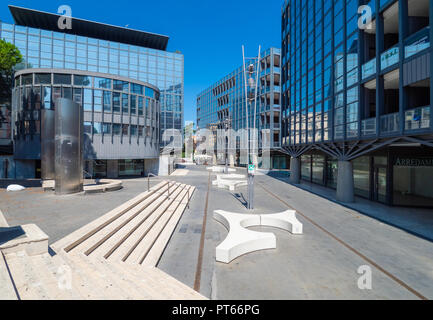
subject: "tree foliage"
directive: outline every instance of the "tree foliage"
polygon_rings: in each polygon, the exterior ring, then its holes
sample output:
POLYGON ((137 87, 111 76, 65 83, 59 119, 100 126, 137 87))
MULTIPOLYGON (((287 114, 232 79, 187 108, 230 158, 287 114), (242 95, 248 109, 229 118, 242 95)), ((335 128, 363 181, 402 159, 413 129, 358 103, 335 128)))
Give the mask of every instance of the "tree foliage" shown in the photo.
POLYGON ((14 67, 23 61, 23 58, 19 50, 15 45, 0 39, 0 95, 2 99, 10 99, 10 97, 13 80, 14 67))

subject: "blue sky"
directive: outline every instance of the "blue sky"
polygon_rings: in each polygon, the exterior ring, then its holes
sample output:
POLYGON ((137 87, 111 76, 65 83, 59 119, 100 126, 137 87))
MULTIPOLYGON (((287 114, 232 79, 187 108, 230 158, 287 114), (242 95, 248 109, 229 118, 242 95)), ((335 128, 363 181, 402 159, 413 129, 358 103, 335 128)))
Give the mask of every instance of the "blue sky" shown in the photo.
MULTIPOLYGON (((74 17, 97 21, 115 25, 124 26, 128 24, 130 28, 142 30, 166 35, 170 37, 168 51, 180 50, 185 55, 185 120, 196 120, 195 103, 197 94, 242 64, 242 56, 241 45, 245 44, 247 57, 256 55, 259 43, 265 50, 271 46, 280 47, 281 38, 280 29, 282 0, 200 0, 114 1, 69 0, 55 1, 11 0, 7 3, 44 11, 56 13, 59 6, 65 4, 71 6, 74 17)), ((0 20, 7 22, 14 22, 5 2, 0 8, 0 20)))

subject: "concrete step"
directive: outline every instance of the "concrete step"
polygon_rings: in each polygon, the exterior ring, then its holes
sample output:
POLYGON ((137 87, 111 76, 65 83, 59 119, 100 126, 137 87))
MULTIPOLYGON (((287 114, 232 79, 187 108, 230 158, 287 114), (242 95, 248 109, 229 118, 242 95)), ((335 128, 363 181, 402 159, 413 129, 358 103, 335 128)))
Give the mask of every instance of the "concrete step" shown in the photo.
POLYGON ((187 197, 188 191, 189 186, 184 186, 182 190, 170 205, 170 206, 160 212, 151 227, 149 228, 147 233, 143 235, 141 240, 138 244, 135 249, 126 261, 128 262, 141 264, 156 241, 170 219, 181 204, 182 201, 187 197))
POLYGON ((196 187, 189 186, 189 199, 185 198, 174 213, 173 215, 164 228, 147 254, 144 258, 142 264, 149 266, 156 267, 170 239, 173 233, 189 202, 192 197, 196 187))
POLYGON ((141 285, 136 278, 132 277, 127 267, 123 266, 121 268, 119 263, 112 263, 103 258, 93 257, 87 257, 85 258, 91 260, 94 265, 99 269, 107 273, 120 287, 128 292, 128 294, 133 296, 134 300, 151 300, 160 298, 159 290, 145 285, 141 285))
POLYGON ((167 274, 161 271, 157 268, 134 264, 123 263, 128 266, 128 272, 133 275, 138 279, 146 278, 148 282, 148 285, 152 285, 160 289, 161 293, 164 297, 164 299, 185 300, 203 300, 208 299, 199 293, 167 274))
POLYGON ((22 225, 13 227, 1 228, 0 233, 0 251, 6 254, 16 252, 25 251, 29 255, 37 255, 42 254, 48 252, 48 241, 49 237, 37 226, 34 224, 30 224, 26 225, 22 225))
MULTIPOLYGON (((164 186, 164 192, 159 192, 156 199, 142 210, 139 214, 135 214, 129 219, 123 223, 119 224, 118 228, 107 237, 101 239, 98 248, 91 253, 92 255, 101 257, 108 258, 119 249, 122 245, 135 231, 141 224, 148 220, 155 210, 162 205, 168 196, 167 190, 164 186)), ((174 189, 178 187, 173 185, 169 188, 174 189)))
POLYGON ((124 261, 128 260, 131 255, 135 252, 137 247, 159 218, 175 200, 185 186, 185 185, 176 184, 170 191, 170 197, 164 198, 161 204, 152 208, 152 212, 149 216, 138 223, 133 229, 124 236, 114 248, 116 249, 109 257, 105 256, 107 258, 111 261, 124 261))
POLYGON ((18 298, 15 291, 12 280, 9 274, 8 267, 7 267, 5 259, 1 252, 0 253, 0 300, 17 300, 18 298))
POLYGON ((121 274, 117 274, 95 260, 80 253, 71 254, 71 259, 75 261, 80 267, 92 280, 98 287, 102 288, 102 293, 105 299, 113 300, 130 300, 143 298, 140 294, 121 280, 121 274))
POLYGON ((56 251, 63 249, 68 252, 103 228, 110 224, 121 216, 152 195, 169 182, 164 181, 153 187, 148 191, 142 193, 130 200, 90 223, 53 244, 51 247, 56 251))
POLYGON ((157 191, 145 200, 130 210, 125 213, 114 221, 100 230, 94 234, 89 238, 82 242, 69 252, 83 252, 87 255, 91 254, 95 251, 100 251, 99 247, 115 236, 133 221, 141 216, 146 214, 148 210, 147 209, 153 205, 157 205, 161 201, 163 200, 163 196, 167 189, 167 187, 164 187, 157 191))
POLYGON ((74 257, 74 254, 67 254, 61 251, 59 251, 56 256, 52 257, 54 259, 60 259, 65 262, 71 271, 72 283, 73 288, 75 288, 83 300, 107 300, 107 292, 104 291, 104 286, 100 286, 97 281, 96 282, 88 271, 88 267, 80 261, 74 257))
POLYGON ((81 298, 80 296, 72 286, 72 280, 69 284, 65 281, 69 276, 67 273, 69 269, 64 263, 62 266, 57 267, 50 255, 45 253, 46 254, 29 257, 29 260, 36 275, 47 291, 49 299, 56 300, 77 300, 81 298))
POLYGON ((19 251, 17 252, 12 252, 5 255, 6 261, 9 267, 14 282, 19 295, 22 300, 46 300, 50 299, 50 290, 43 281, 35 268, 30 258, 25 251, 19 251))

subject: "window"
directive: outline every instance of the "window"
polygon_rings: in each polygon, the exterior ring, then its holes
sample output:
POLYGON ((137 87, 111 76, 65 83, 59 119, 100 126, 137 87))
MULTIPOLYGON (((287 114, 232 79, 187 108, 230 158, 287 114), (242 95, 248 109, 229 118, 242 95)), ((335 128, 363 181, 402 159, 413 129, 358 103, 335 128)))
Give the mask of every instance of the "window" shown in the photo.
POLYGON ((137 126, 135 125, 131 125, 130 130, 131 137, 132 136, 136 136, 137 134, 137 126))
POLYGON ((84 96, 83 107, 84 111, 92 111, 92 90, 90 89, 84 89, 84 96))
POLYGON ((137 96, 133 95, 130 96, 131 99, 130 103, 130 107, 131 115, 136 115, 137 107, 136 109, 137 103, 137 96))
POLYGON ((128 94, 122 94, 122 113, 124 114, 128 114, 129 112, 128 99, 128 97, 129 99, 128 94))
POLYGON ((93 133, 92 132, 92 123, 90 122, 84 122, 84 133, 89 134, 93 133))
POLYGON ((102 130, 102 124, 98 122, 95 122, 93 125, 93 134, 101 134, 102 130))
POLYGON ((74 84, 75 86, 79 86, 90 87, 91 85, 91 77, 79 75, 74 75, 74 84))
POLYGON ((111 89, 111 79, 101 78, 95 78, 94 81, 94 87, 97 88, 111 89))
POLYGON ((109 91, 103 91, 103 108, 104 112, 111 112, 111 92, 109 91))
POLYGON ((129 132, 128 133, 129 129, 129 125, 127 124, 122 124, 122 135, 127 136, 129 132))
POLYGON ((111 134, 111 124, 109 123, 103 123, 102 128, 102 132, 105 134, 111 134))
POLYGON ((113 95, 113 112, 119 112, 120 114, 120 93, 114 92, 113 95))
POLYGON ((69 74, 54 74, 54 79, 53 83, 56 84, 67 84, 71 85, 71 75, 69 74))
POLYGON ((103 104, 102 97, 102 90, 94 90, 94 111, 97 112, 102 112, 102 102, 103 104))
POLYGON ((139 98, 138 96, 138 115, 141 116, 143 115, 143 107, 144 109, 143 103, 144 101, 143 100, 144 98, 140 96, 139 98))
POLYGON ((51 84, 51 74, 47 73, 46 74, 40 73, 36 73, 35 76, 35 84, 51 84))
POLYGON ((112 130, 113 128, 113 134, 116 135, 120 135, 121 133, 121 124, 113 124, 112 130))
POLYGON ((134 93, 142 95, 143 93, 143 86, 138 84, 131 83, 131 92, 134 93))
POLYGON ((125 81, 118 80, 114 80, 113 85, 113 89, 116 90, 120 91, 129 92, 129 83, 125 81))

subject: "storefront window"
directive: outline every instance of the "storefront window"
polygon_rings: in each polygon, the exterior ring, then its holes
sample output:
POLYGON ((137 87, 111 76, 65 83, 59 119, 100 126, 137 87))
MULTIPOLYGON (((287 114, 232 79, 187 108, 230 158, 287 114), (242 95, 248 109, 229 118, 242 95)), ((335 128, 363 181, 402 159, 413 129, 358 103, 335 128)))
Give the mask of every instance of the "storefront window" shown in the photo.
POLYGON ((356 159, 352 161, 353 166, 354 186, 354 194, 362 197, 369 198, 370 192, 370 157, 361 157, 356 159))
POLYGON ((328 159, 327 164, 327 184, 326 182, 327 187, 333 188, 336 189, 337 185, 338 162, 336 159, 328 159))
POLYGON ((432 185, 433 177, 433 157, 427 158, 397 157, 394 162, 393 173, 393 205, 428 207, 433 207, 433 188, 427 187, 432 185))
POLYGON ((302 179, 307 181, 311 181, 311 156, 309 155, 305 155, 301 157, 301 175, 302 179))
POLYGON ((312 158, 313 165, 312 168, 312 181, 317 184, 323 184, 324 178, 325 157, 321 155, 313 155, 312 158))
POLYGON ((119 176, 142 176, 144 173, 144 160, 119 160, 119 176))

